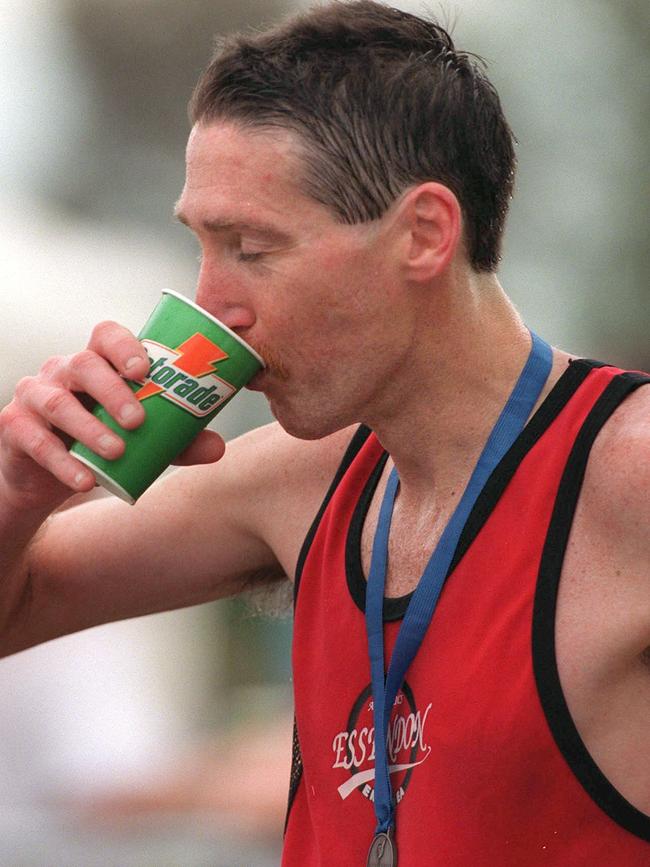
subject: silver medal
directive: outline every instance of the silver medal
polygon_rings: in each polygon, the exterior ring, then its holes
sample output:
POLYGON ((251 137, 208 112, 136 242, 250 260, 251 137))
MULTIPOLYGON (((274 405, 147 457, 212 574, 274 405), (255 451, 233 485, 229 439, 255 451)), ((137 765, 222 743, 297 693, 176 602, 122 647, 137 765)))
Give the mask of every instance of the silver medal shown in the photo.
POLYGON ((382 832, 377 834, 373 840, 369 852, 366 867, 396 867, 397 863, 397 854, 393 839, 391 829, 387 832, 382 832))

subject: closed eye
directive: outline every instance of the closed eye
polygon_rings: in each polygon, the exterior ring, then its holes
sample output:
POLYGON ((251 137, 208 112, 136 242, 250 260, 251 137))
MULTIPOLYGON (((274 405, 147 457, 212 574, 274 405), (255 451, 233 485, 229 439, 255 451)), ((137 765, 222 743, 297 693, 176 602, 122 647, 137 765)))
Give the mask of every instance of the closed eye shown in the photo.
POLYGON ((248 252, 240 251, 238 254, 238 260, 245 263, 258 261, 264 254, 261 252, 248 252))

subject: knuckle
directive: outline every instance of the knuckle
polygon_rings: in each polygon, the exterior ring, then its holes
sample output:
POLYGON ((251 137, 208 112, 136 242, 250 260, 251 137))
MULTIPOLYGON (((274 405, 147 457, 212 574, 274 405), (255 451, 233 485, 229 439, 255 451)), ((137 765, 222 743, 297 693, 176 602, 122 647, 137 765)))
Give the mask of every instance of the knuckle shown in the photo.
POLYGON ((5 435, 7 434, 14 424, 18 414, 13 403, 10 403, 1 410, 0 411, 0 434, 5 435))
POLYGON ((49 416, 54 417, 66 406, 69 401, 70 397, 69 393, 62 389, 55 389, 47 398, 44 402, 43 407, 45 411, 49 416))
POLYGON ((82 371, 87 370, 95 365, 97 358, 97 354, 87 348, 73 355, 70 360, 70 366, 77 371, 82 371))
POLYGON ((103 340, 106 336, 119 327, 117 323, 111 320, 104 320, 95 325, 91 333, 91 343, 103 340))
POLYGON ((25 397, 35 381, 35 377, 29 376, 25 376, 19 380, 15 387, 15 396, 20 401, 24 400, 25 397))
POLYGON ((56 355, 49 358, 42 364, 39 372, 43 377, 48 379, 52 378, 58 374, 62 367, 66 362, 66 357, 56 355))
POLYGON ((43 434, 36 434, 30 440, 28 448, 29 453, 37 463, 41 464, 46 461, 51 447, 47 437, 43 434))

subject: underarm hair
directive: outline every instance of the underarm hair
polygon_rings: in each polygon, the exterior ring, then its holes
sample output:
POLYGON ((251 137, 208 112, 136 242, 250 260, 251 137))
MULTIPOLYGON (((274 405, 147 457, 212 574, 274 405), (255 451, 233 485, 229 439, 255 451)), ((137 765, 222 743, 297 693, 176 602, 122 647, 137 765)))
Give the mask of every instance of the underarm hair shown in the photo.
POLYGON ((261 569, 249 573, 243 582, 241 594, 252 616, 262 616, 274 618, 283 618, 291 615, 293 604, 293 585, 283 572, 261 569))

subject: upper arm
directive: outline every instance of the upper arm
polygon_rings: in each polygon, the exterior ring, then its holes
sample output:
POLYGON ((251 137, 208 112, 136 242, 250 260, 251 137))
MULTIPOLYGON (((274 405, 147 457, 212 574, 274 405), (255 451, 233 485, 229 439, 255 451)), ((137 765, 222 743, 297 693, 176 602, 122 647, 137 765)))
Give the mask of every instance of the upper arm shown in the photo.
POLYGON ((650 473, 650 386, 642 386, 630 395, 613 414, 596 438, 589 459, 571 533, 568 555, 572 568, 572 587, 584 593, 590 604, 582 609, 584 616, 591 610, 595 619, 592 625, 603 641, 618 646, 625 657, 639 653, 650 645, 650 473))
POLYGON ((21 624, 21 647, 99 623, 196 604, 238 592, 253 576, 273 578, 292 573, 302 541, 324 495, 352 433, 348 429, 318 441, 301 441, 289 436, 275 423, 249 433, 228 444, 225 456, 216 464, 178 468, 150 488, 133 507, 113 498, 104 498, 56 513, 33 548, 30 559, 31 589, 29 609, 21 624))

